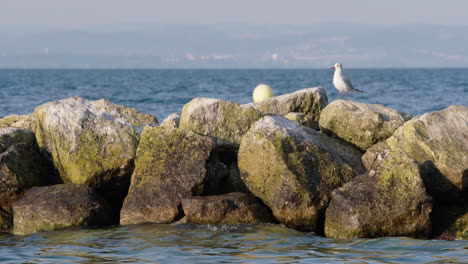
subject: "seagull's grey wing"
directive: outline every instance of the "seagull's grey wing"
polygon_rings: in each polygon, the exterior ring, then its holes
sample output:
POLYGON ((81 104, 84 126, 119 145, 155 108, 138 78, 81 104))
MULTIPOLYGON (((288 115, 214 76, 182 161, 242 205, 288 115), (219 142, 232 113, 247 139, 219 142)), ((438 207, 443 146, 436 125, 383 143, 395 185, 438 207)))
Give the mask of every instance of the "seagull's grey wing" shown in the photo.
POLYGON ((346 77, 343 76, 343 80, 347 86, 348 86, 353 89, 355 89, 353 86, 353 85, 350 79, 346 77))
POLYGON ((351 80, 345 77, 343 77, 343 80, 350 89, 349 93, 350 92, 364 92, 360 90, 353 87, 351 80))

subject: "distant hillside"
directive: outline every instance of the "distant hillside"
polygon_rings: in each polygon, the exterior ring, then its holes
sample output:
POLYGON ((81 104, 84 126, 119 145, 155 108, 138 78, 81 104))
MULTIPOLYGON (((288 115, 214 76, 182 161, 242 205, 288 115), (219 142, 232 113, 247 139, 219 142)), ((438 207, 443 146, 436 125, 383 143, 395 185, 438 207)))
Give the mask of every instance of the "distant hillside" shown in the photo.
POLYGON ((190 67, 209 68, 307 67, 320 68, 328 67, 339 60, 349 67, 468 67, 468 27, 425 25, 377 26, 345 24, 332 24, 301 26, 275 25, 219 24, 215 25, 127 25, 105 26, 86 30, 64 31, 59 32, 43 30, 41 32, 0 29, 0 67, 39 68, 137 68, 141 67, 172 68, 190 67))

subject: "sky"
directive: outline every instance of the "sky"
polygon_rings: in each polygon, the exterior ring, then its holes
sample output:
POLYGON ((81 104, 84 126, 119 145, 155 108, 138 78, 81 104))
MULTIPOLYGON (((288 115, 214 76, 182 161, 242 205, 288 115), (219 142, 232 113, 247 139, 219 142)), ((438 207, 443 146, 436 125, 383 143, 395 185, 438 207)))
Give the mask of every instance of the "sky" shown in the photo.
POLYGON ((429 24, 452 25, 468 25, 468 17, 466 13, 468 6, 467 0, 328 0, 229 0, 95 0, 0 0, 0 28, 35 27, 58 29, 70 29, 91 28, 95 26, 136 23, 165 24, 210 24, 238 22, 256 24, 313 24, 335 22, 366 24, 429 24))

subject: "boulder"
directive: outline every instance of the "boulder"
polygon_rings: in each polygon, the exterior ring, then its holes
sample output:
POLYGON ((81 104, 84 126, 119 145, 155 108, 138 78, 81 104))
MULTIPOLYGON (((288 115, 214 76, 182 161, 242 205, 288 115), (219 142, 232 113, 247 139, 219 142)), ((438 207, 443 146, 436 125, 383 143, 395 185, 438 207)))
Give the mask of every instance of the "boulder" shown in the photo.
POLYGON ((440 111, 429 113, 423 115, 412 119, 396 130, 392 136, 385 141, 369 148, 363 157, 363 161, 366 167, 369 167, 374 161, 379 159, 388 152, 402 152, 419 162, 421 166, 423 179, 430 195, 438 199, 447 201, 451 203, 461 197, 467 197, 468 181, 468 106, 454 105, 440 111))
POLYGON ((59 185, 40 187, 34 187, 25 193, 24 197, 14 203, 13 207, 14 215, 14 234, 20 235, 43 231, 59 229, 68 227, 85 226, 96 226, 105 225, 111 223, 111 211, 105 200, 96 193, 93 188, 85 185, 71 184, 59 184, 59 185))
POLYGON ((332 190, 339 187, 365 171, 361 161, 361 153, 348 145, 321 133, 280 116, 266 116, 256 123, 242 139, 239 151, 238 163, 242 179, 251 192, 270 207, 276 219, 288 227, 305 230, 321 232, 321 222, 332 190))
POLYGON ((241 193, 230 193, 216 196, 197 196, 182 199, 182 205, 186 220, 187 223, 206 224, 256 224, 275 221, 269 208, 262 204, 260 200, 251 194, 241 193))
POLYGON ((299 90, 295 92, 269 98, 259 103, 255 106, 263 115, 286 115, 291 112, 304 113, 304 119, 303 123, 310 125, 311 128, 318 130, 318 123, 322 109, 327 105, 328 101, 325 89, 321 87, 316 87, 299 90))
POLYGON ((225 144, 233 144, 238 145, 243 135, 249 130, 250 126, 263 116, 251 106, 242 106, 234 102, 225 101, 217 99, 205 98, 195 98, 184 106, 182 112, 180 120, 180 128, 186 130, 192 131, 199 134, 214 137, 218 143, 225 144))
POLYGON ((165 119, 161 122, 160 127, 177 128, 179 127, 180 119, 180 114, 178 113, 173 113, 170 115, 165 119))
POLYGON ((6 212, 11 213, 11 205, 20 197, 22 192, 33 186, 37 186, 47 184, 52 180, 53 170, 52 166, 41 155, 33 132, 29 130, 21 128, 8 127, 6 128, 0 128, 0 208, 3 208, 6 212))
POLYGON ((64 183, 84 184, 98 188, 112 204, 116 211, 119 209, 128 189, 136 150, 139 141, 138 128, 147 124, 153 125, 157 124, 156 118, 152 115, 140 113, 134 109, 115 104, 105 99, 91 101, 76 96, 67 99, 51 102, 38 106, 35 110, 38 121, 38 127, 36 134, 39 145, 44 147, 52 155, 54 163, 64 183))
POLYGON ((335 238, 345 238, 364 237, 368 238, 390 236, 407 236, 421 238, 426 238, 430 233, 431 227, 430 214, 432 209, 431 200, 427 194, 421 177, 418 163, 412 159, 401 153, 388 156, 372 165, 367 173, 356 178, 342 187, 332 192, 330 204, 326 211, 325 226, 325 236, 335 238))
POLYGON ((355 102, 347 100, 336 100, 324 108, 320 116, 320 129, 327 134, 352 144, 364 152, 368 148, 377 143, 385 140, 392 135, 395 130, 413 117, 410 115, 381 105, 373 104, 367 104, 355 102))
POLYGON ((148 222, 161 223, 171 223, 182 216, 181 199, 203 193, 204 185, 210 171, 209 166, 210 156, 216 145, 212 139, 192 132, 174 128, 146 127, 143 132, 140 144, 138 148, 134 172, 132 176, 130 190, 122 206, 120 221, 122 225, 148 222))
POLYGON ((11 115, 0 119, 0 128, 13 127, 24 128, 32 131, 36 131, 37 127, 37 119, 35 113, 30 113, 32 114, 24 115, 11 115))

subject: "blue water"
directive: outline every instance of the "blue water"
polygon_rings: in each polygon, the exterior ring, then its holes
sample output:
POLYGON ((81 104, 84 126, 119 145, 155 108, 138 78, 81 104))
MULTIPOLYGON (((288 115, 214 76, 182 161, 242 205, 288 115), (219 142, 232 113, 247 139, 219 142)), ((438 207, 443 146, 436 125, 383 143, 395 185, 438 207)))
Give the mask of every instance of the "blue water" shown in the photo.
MULTIPOLYGON (((0 234, 0 263, 154 263, 158 262, 187 263, 337 263, 468 263, 468 241, 451 241, 417 240, 406 238, 356 239, 348 240, 329 239, 285 228, 279 225, 239 226, 155 225, 150 224, 96 229, 77 229, 20 236, 0 234)), ((34 107, 46 102, 78 95, 90 99, 107 98, 117 103, 136 108, 142 112, 154 114, 160 121, 173 112, 180 112, 183 105, 196 96, 213 97, 244 103, 250 102, 252 89, 259 83, 269 84, 277 94, 289 93, 307 87, 322 86, 326 89, 330 102, 339 96, 331 83, 333 72, 329 70, 0 70, 0 118, 12 114, 26 114, 34 111, 34 107)), ((346 71, 356 87, 366 92, 351 95, 351 99, 360 102, 380 104, 415 115, 442 109, 453 104, 468 105, 468 69, 355 69, 346 71)))
MULTIPOLYGON (((301 70, 0 70, 0 118, 12 114, 26 114, 34 111, 34 107, 46 102, 70 97, 76 95, 91 99, 107 98, 117 103, 136 108, 140 111, 155 115, 160 121, 173 112, 180 112, 183 105, 196 96, 213 97, 243 103, 250 102, 253 88, 260 83, 269 84, 278 95, 309 87, 321 86, 326 89, 330 101, 337 99, 337 92, 332 84, 333 70, 308 70, 301 70)), ((364 93, 351 95, 351 99, 360 102, 380 104, 415 115, 442 109, 453 104, 468 104, 468 69, 351 69, 346 72, 357 88, 365 91, 364 93)))

